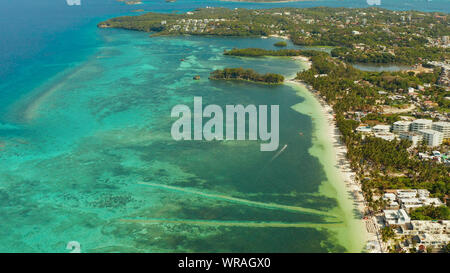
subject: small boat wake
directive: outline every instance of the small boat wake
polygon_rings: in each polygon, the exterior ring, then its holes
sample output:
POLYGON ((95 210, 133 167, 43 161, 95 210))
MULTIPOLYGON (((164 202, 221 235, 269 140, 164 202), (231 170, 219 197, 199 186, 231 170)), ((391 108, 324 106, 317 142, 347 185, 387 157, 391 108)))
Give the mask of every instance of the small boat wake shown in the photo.
POLYGON ((287 147, 289 145, 285 144, 281 149, 281 150, 276 153, 272 158, 270 161, 271 162, 281 155, 282 151, 283 153, 284 151, 287 147))

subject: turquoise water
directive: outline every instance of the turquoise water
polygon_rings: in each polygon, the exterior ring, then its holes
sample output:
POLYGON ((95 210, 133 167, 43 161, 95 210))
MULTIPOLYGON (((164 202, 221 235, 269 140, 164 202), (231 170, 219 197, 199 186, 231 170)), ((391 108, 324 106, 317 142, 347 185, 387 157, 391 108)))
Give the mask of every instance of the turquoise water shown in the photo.
MULTIPOLYGON (((222 55, 223 50, 235 47, 256 47, 273 48, 274 39, 255 39, 183 37, 148 38, 148 34, 118 30, 98 30, 94 24, 108 17, 127 14, 138 7, 158 11, 188 10, 198 6, 215 5, 249 7, 254 8, 280 6, 239 3, 180 1, 170 5, 160 1, 132 7, 113 1, 83 1, 82 7, 67 7, 64 2, 18 0, 1 4, 0 20, 11 27, 0 30, 3 36, 0 53, 0 252, 67 252, 66 245, 69 241, 81 242, 83 252, 313 252, 346 251, 346 246, 338 241, 338 230, 345 228, 336 197, 320 194, 319 189, 327 179, 318 158, 311 156, 308 151, 312 145, 313 121, 310 116, 295 111, 290 107, 304 100, 289 86, 268 86, 234 82, 210 82, 207 78, 211 70, 226 67, 251 67, 260 73, 275 71, 289 77, 302 68, 301 64, 288 59, 271 58, 251 59, 227 57, 222 55), (280 146, 289 145, 277 159, 272 160, 274 153, 260 152, 258 142, 174 142, 170 135, 170 109, 180 103, 192 105, 193 96, 203 96, 203 104, 280 104, 280 146), (201 81, 192 81, 193 75, 201 75, 201 81)), ((311 2, 285 3, 288 7, 318 5, 311 2)))
POLYGON ((292 110, 290 106, 302 101, 291 88, 284 86, 270 87, 245 83, 211 82, 206 78, 212 69, 234 66, 252 67, 259 72, 275 70, 288 76, 299 69, 299 64, 288 59, 250 59, 226 58, 220 53, 236 45, 271 47, 275 39, 164 38, 149 39, 147 34, 115 30, 106 30, 101 33, 104 44, 95 55, 82 64, 63 72, 14 106, 8 116, 17 123, 2 130, 1 175, 1 207, 2 237, 1 251, 28 251, 61 252, 69 240, 79 241, 86 252, 105 251, 322 251, 343 250, 323 228, 281 228, 270 224, 263 228, 247 227, 239 222, 312 223, 341 222, 336 218, 253 204, 245 200, 310 208, 326 211, 336 205, 336 201, 316 194, 319 186, 325 178, 318 161, 306 152, 311 145, 311 119, 292 110), (202 96, 204 104, 279 104, 281 121, 280 144, 289 146, 276 160, 270 161, 275 153, 261 153, 257 142, 174 142, 170 136, 170 109, 181 102, 192 106, 192 96, 202 96), (215 225, 125 223, 121 219, 199 220, 220 221, 215 225), (170 186, 226 196, 222 198, 164 188, 170 186), (230 203, 230 196, 244 200, 230 203), (201 81, 193 81, 192 76, 201 75, 201 81), (137 182, 149 182, 157 185, 144 185, 137 182), (219 222, 236 222, 235 226, 219 222))

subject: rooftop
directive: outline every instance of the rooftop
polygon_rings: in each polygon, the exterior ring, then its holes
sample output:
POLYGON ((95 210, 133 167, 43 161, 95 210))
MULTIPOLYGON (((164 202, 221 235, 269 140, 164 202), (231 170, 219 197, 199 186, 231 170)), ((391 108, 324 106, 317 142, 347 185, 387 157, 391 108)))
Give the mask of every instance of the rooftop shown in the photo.
POLYGON ((432 124, 433 121, 429 119, 416 119, 418 120, 414 120, 413 123, 419 123, 428 124, 432 124))
POLYGON ((450 126, 450 122, 438 121, 440 122, 434 122, 433 125, 444 126, 450 126))
POLYGON ((423 129, 419 131, 422 133, 431 134, 441 134, 443 133, 430 129, 423 129))
POLYGON ((379 124, 375 126, 374 125, 373 129, 390 129, 390 125, 381 124, 379 124))
POLYGON ((402 120, 394 122, 395 125, 404 125, 406 126, 411 124, 412 123, 411 121, 402 120))

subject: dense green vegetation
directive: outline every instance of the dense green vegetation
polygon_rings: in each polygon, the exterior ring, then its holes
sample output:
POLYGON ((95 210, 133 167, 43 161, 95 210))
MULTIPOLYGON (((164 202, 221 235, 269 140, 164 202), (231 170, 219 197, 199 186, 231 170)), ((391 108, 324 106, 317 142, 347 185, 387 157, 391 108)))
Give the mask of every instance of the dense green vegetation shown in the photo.
POLYGON ((219 80, 243 80, 255 82, 259 83, 274 84, 281 84, 284 80, 284 76, 278 74, 270 73, 264 74, 260 74, 251 69, 235 68, 226 68, 222 70, 217 70, 213 71, 210 75, 210 79, 219 80))
MULTIPOLYGON (((359 123, 347 115, 353 111, 372 111, 376 113, 377 101, 385 100, 385 95, 381 95, 376 91, 383 90, 391 92, 397 92, 404 87, 404 83, 415 85, 437 80, 433 72, 426 76, 419 74, 415 75, 403 72, 385 72, 381 73, 360 71, 351 66, 324 54, 319 54, 311 57, 313 63, 311 69, 298 73, 298 78, 311 85, 333 108, 336 114, 337 125, 343 135, 342 139, 348 149, 347 157, 362 183, 362 187, 365 197, 372 209, 377 210, 382 208, 382 202, 374 200, 373 193, 379 194, 386 189, 411 188, 419 188, 428 189, 435 196, 441 198, 450 193, 450 167, 428 161, 422 161, 410 156, 406 149, 411 145, 408 141, 388 141, 373 137, 362 137, 354 131, 359 123)), ((366 118, 389 119, 382 115, 374 114, 366 118)), ((395 119, 395 115, 388 118, 395 119)))
POLYGON ((381 232, 382 239, 385 243, 386 242, 391 239, 395 237, 395 233, 394 230, 391 226, 387 226, 383 228, 382 227, 381 232))
POLYGON ((284 41, 281 41, 274 43, 274 46, 279 47, 286 47, 287 45, 288 44, 284 41))
POLYGON ((274 56, 312 56, 316 55, 321 54, 321 52, 312 50, 304 50, 288 49, 272 50, 268 50, 257 48, 250 48, 238 49, 234 48, 234 49, 226 51, 224 51, 224 55, 236 56, 247 57, 251 57, 274 56))
POLYGON ((208 8, 198 9, 191 13, 174 14, 149 13, 138 16, 127 16, 115 18, 100 23, 98 27, 112 27, 154 32, 152 35, 178 35, 182 34, 197 35, 242 36, 259 36, 280 35, 289 36, 294 44, 307 46, 333 46, 332 55, 336 57, 351 63, 395 63, 408 64, 425 63, 432 60, 444 60, 450 56, 450 48, 439 47, 435 44, 429 44, 431 40, 450 35, 448 15, 443 14, 412 11, 393 11, 377 8, 359 8, 355 9, 339 8, 316 7, 303 9, 293 8, 278 8, 255 10, 244 9, 208 8))
POLYGON ((450 208, 446 206, 435 207, 433 206, 424 206, 410 211, 410 216, 412 220, 450 220, 450 208))
POLYGON ((385 64, 389 63, 408 64, 413 64, 417 63, 419 59, 439 60, 444 61, 445 57, 449 55, 449 51, 441 48, 423 48, 418 46, 411 48, 406 47, 396 48, 395 54, 387 52, 372 50, 362 50, 349 47, 338 47, 333 49, 331 53, 333 57, 337 57, 351 63, 362 63, 385 64))

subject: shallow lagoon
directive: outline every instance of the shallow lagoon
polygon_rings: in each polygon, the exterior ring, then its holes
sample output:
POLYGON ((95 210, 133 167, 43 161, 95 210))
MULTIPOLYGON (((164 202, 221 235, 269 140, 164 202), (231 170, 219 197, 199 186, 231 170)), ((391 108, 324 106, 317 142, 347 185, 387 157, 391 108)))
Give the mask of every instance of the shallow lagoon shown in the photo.
POLYGON ((234 47, 271 47, 276 39, 258 39, 175 37, 149 38, 147 34, 117 30, 100 31, 104 42, 97 53, 85 62, 64 71, 26 96, 11 108, 0 133, 1 218, 3 224, 0 233, 2 251, 65 252, 66 243, 73 240, 81 242, 83 252, 172 252, 177 251, 218 252, 314 252, 343 251, 347 248, 337 240, 337 230, 346 228, 335 198, 318 193, 327 179, 320 161, 308 153, 312 143, 312 118, 290 108, 304 100, 291 86, 272 86, 235 82, 208 81, 207 77, 213 69, 228 67, 251 67, 260 72, 276 71, 289 77, 295 74, 301 64, 286 58, 262 58, 256 59, 224 57, 222 51, 234 47), (287 149, 272 162, 273 152, 260 152, 258 142, 249 141, 201 142, 175 142, 170 137, 170 109, 178 103, 192 105, 193 96, 203 96, 203 104, 255 104, 280 104, 280 147, 288 145, 287 149), (191 80, 194 75, 201 75, 201 81, 191 80))

